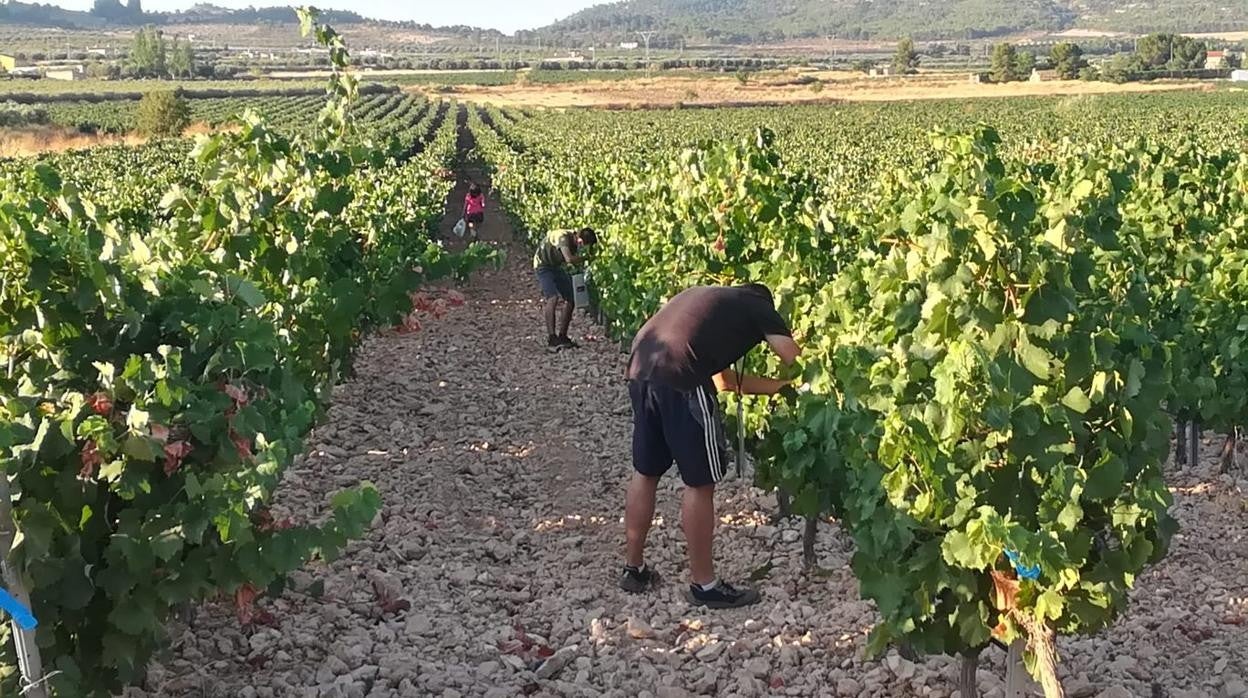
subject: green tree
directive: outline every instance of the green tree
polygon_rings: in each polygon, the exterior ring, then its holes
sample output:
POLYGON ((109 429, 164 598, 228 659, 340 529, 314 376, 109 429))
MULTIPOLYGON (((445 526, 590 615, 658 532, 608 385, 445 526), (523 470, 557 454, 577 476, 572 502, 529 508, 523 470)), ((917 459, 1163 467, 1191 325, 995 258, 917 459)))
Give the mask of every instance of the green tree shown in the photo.
POLYGON ((181 43, 176 36, 169 54, 168 62, 169 74, 173 77, 190 77, 194 74, 195 66, 195 60, 194 51, 189 42, 181 43))
POLYGON ((158 91, 146 93, 140 101, 136 116, 136 129, 140 134, 151 137, 171 137, 180 135, 190 123, 190 108, 180 91, 158 91))
POLYGON ((1053 46, 1050 57, 1054 68, 1062 79, 1071 80, 1077 78, 1086 63, 1083 57, 1083 51, 1077 44, 1070 42, 1062 42, 1053 46))
POLYGON ((1016 53, 1014 68, 1014 75, 1016 80, 1027 80, 1035 70, 1037 61, 1034 53, 1025 51, 1016 53))
POLYGON ((167 57, 167 45, 162 33, 154 27, 149 26, 142 28, 136 32, 134 41, 129 58, 129 67, 135 75, 146 77, 154 77, 166 75, 167 57))
POLYGON ((1173 70, 1189 70, 1204 69, 1208 48, 1205 42, 1185 36, 1176 36, 1171 51, 1171 57, 1167 67, 1173 70))
POLYGON ((994 45, 991 57, 990 76, 993 82, 1002 83, 1016 80, 1017 54, 1015 47, 1007 42, 994 45))
POLYGON ((1146 70, 1160 70, 1168 63, 1171 57, 1171 47, 1175 35, 1158 33, 1148 35, 1137 42, 1135 54, 1142 68, 1146 70))
POLYGON ((1199 69, 1204 67, 1207 46, 1204 42, 1182 35, 1159 33, 1146 36, 1137 43, 1136 56, 1144 70, 1178 70, 1199 69))
POLYGON ((1144 67, 1138 55, 1131 55, 1119 54, 1112 59, 1102 68, 1102 78, 1107 81, 1117 83, 1123 83, 1138 79, 1140 73, 1144 67))
POLYGON ((916 73, 919 63, 919 56, 915 48, 914 42, 912 38, 907 37, 899 41, 893 61, 893 71, 897 74, 911 74, 916 73))

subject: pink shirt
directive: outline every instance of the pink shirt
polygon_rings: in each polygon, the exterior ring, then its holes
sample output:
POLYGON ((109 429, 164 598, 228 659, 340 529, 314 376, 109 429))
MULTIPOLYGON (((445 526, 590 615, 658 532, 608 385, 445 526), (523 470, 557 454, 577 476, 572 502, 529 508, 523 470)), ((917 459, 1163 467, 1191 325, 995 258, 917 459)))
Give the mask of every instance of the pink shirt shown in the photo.
POLYGON ((468 215, 485 212, 485 199, 483 194, 474 197, 474 196, 470 194, 465 197, 465 213, 468 215))

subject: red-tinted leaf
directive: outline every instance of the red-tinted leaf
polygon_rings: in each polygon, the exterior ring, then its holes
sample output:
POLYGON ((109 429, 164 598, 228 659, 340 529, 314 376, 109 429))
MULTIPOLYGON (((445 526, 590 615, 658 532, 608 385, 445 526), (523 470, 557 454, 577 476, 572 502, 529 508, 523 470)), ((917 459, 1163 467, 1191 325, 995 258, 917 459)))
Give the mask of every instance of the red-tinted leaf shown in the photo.
POLYGON ((167 426, 155 423, 150 424, 150 430, 152 438, 162 443, 167 443, 170 435, 170 430, 167 426))
POLYGON ((80 454, 82 466, 79 473, 79 478, 85 480, 93 478, 98 467, 103 461, 102 457, 95 442, 93 441, 87 441, 80 454))
POLYGON ((447 298, 450 305, 456 307, 464 305, 466 301, 465 296, 461 293, 454 290, 447 291, 447 298))
POLYGON ((554 649, 545 645, 541 645, 537 647, 536 654, 537 658, 546 659, 552 656, 556 653, 554 649))
POLYGON ((164 471, 167 476, 174 474, 179 469, 183 459, 193 451, 193 447, 189 442, 183 441, 177 441, 164 446, 165 460, 164 471))
POLYGON ((409 334, 417 332, 422 328, 421 324, 415 313, 411 313, 405 317, 401 324, 396 328, 396 332, 403 334, 409 334))
POLYGON ((254 459, 254 454, 252 450, 252 443, 251 439, 243 436, 232 430, 230 432, 230 438, 236 448, 239 455, 245 462, 254 459))
POLYGON ((1004 612, 1011 611, 1017 607, 1017 597, 1021 584, 1013 572, 1005 572, 998 570, 991 570, 990 575, 992 579, 994 590, 993 599, 996 610, 1004 612))
POLYGON ((782 677, 778 675, 774 675, 770 680, 769 685, 771 689, 776 690, 781 689, 785 687, 785 683, 782 677))
POLYGON ((241 586, 235 591, 234 601, 237 618, 239 623, 243 625, 247 625, 251 623, 256 613, 254 606, 259 591, 251 584, 249 583, 241 586))
POLYGON ((249 404, 249 397, 245 389, 227 383, 223 386, 222 390, 234 401, 236 405, 243 406, 249 404))
POLYGON ((266 609, 257 609, 253 614, 253 618, 252 619, 254 624, 269 627, 278 627, 279 624, 275 616, 271 612, 266 609))
POLYGON ((97 415, 106 416, 111 416, 113 409, 113 400, 106 394, 97 392, 87 398, 87 404, 97 415))

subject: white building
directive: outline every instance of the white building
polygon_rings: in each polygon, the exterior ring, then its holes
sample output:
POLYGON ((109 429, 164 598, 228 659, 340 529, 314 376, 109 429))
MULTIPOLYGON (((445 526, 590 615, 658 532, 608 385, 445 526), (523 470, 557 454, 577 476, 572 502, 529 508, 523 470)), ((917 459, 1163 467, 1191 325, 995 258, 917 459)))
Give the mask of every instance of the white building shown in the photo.
POLYGON ((1230 79, 1235 82, 1248 82, 1248 70, 1236 70, 1232 72, 1230 79))
POLYGON ((622 42, 618 45, 620 49, 631 50, 635 50, 639 48, 639 42, 622 42))
POLYGON ((46 69, 43 74, 46 79, 66 81, 76 81, 85 78, 85 69, 81 66, 57 66, 46 69))

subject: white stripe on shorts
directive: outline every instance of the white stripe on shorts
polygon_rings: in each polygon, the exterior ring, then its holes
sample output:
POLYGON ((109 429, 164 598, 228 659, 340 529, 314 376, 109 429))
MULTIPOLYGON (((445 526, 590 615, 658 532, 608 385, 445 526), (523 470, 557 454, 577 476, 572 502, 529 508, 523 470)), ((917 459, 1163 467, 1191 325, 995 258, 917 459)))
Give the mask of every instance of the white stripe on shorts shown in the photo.
POLYGON ((703 414, 704 438, 707 451, 708 462, 713 482, 718 483, 723 479, 724 474, 714 427, 714 413, 710 406, 706 392, 702 387, 695 388, 703 414))

